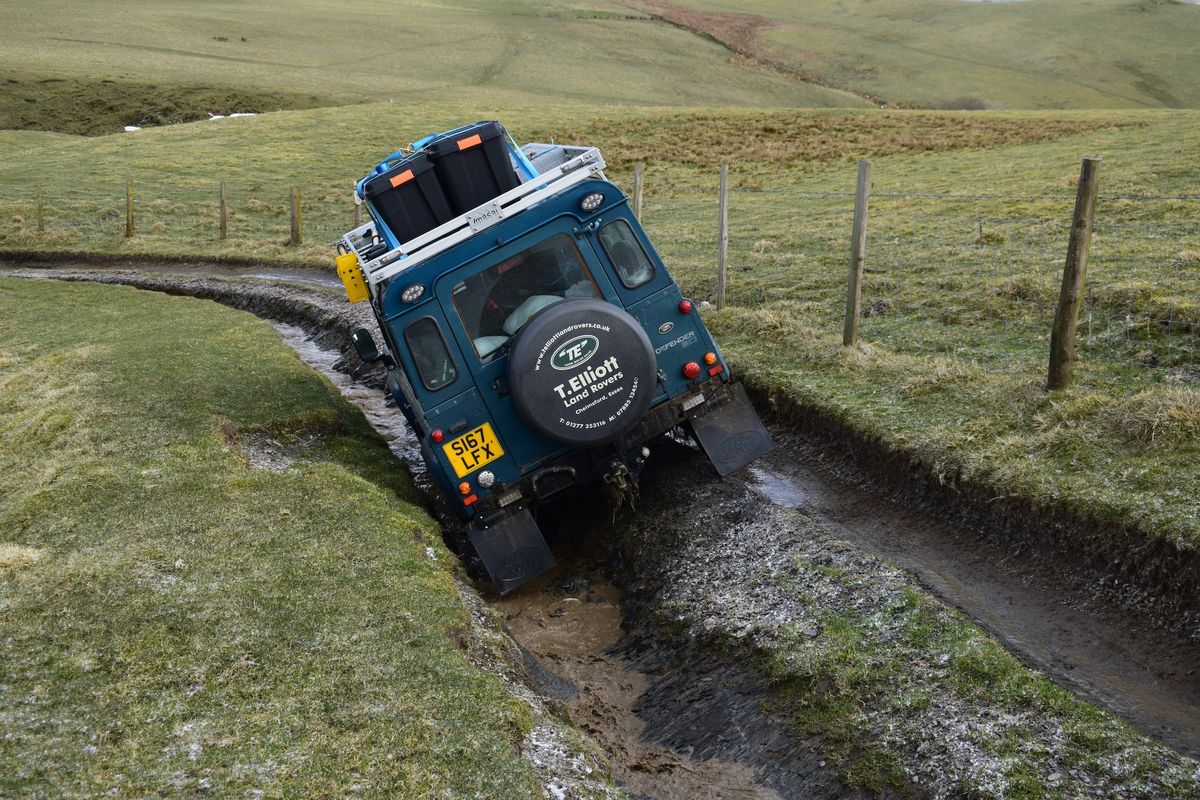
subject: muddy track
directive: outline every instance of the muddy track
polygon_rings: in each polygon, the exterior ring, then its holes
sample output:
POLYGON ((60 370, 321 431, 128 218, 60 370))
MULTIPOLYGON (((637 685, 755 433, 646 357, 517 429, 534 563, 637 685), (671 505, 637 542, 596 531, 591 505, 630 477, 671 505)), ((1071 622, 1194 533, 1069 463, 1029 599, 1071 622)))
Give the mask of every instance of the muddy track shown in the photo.
POLYGON ((779 24, 765 17, 753 14, 733 12, 705 12, 686 9, 662 0, 622 0, 623 4, 646 14, 653 18, 709 40, 724 47, 742 59, 746 65, 797 79, 806 83, 840 92, 866 101, 876 106, 892 108, 899 107, 879 97, 828 84, 801 68, 778 61, 765 53, 758 40, 759 31, 779 24))
MULTIPOLYGON (((1172 626, 1158 617, 1163 607, 1152 598, 1128 604, 1127 584, 1108 575, 1099 591, 1095 572, 1059 568, 1032 551, 1004 546, 1003 540, 938 507, 914 488, 882 489, 869 474, 819 436, 799 436, 775 423, 782 448, 754 470, 710 493, 742 516, 797 511, 816 518, 841 537, 911 570, 928 589, 981 623, 1027 663, 1186 752, 1200 755, 1200 648, 1194 620, 1176 618, 1172 626)), ((680 726, 686 684, 698 668, 713 678, 710 700, 695 707, 709 710, 761 692, 750 674, 721 675, 719 665, 664 668, 664 647, 637 618, 666 578, 656 565, 624 563, 621 575, 628 591, 626 624, 633 632, 619 644, 633 672, 651 676, 651 684, 658 687, 636 711, 643 728, 638 734, 674 752, 688 749, 733 764, 747 754, 734 742, 726 751, 701 720, 680 726), (728 687, 743 686, 742 696, 728 687)), ((232 281, 221 277, 111 270, 87 274, 59 269, 51 277, 130 284, 145 289, 209 298, 314 332, 322 348, 348 353, 351 330, 372 323, 369 310, 349 305, 329 289, 329 273, 277 270, 269 282, 248 274, 232 281)), ((674 445, 656 460, 669 468, 649 471, 645 501, 668 510, 655 518, 660 522, 681 504, 678 482, 711 484, 700 458, 674 445)), ((829 773, 816 765, 814 744, 797 741, 784 727, 756 712, 753 718, 763 731, 761 751, 781 752, 779 744, 807 754, 793 771, 808 783, 829 773)), ((567 567, 595 574, 611 567, 614 553, 578 560, 569 555, 567 567)), ((562 586, 550 586, 540 594, 530 592, 528 603, 562 602, 562 586)), ((774 789, 750 765, 751 785, 774 789)), ((573 552, 569 536, 554 545, 573 552)), ((655 552, 651 560, 673 558, 670 552, 655 552)), ((350 368, 357 360, 343 358, 338 368, 350 368)), ((377 385, 375 375, 357 376, 377 385)), ((829 796, 837 796, 835 784, 828 784, 829 796)))

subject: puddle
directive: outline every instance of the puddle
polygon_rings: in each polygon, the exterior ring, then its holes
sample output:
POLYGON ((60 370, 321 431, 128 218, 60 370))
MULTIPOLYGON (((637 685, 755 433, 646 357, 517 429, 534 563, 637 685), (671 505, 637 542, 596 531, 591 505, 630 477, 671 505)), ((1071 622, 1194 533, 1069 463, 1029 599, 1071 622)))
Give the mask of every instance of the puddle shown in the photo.
POLYGON ((780 446, 751 470, 749 485, 774 504, 811 514, 856 546, 878 554, 910 572, 939 598, 973 618, 1028 664, 1084 696, 1126 718, 1141 729, 1194 756, 1200 755, 1200 631, 1190 639, 1153 628, 1145 619, 1098 600, 1061 572, 1029 555, 1016 554, 968 528, 948 522, 911 505, 888 500, 820 466, 819 448, 774 430, 780 446))
POLYGON ((647 742, 648 723, 633 710, 652 687, 651 678, 633 667, 617 650, 623 638, 620 590, 608 583, 588 584, 586 588, 563 592, 557 585, 560 578, 551 576, 492 604, 503 615, 513 636, 549 675, 542 674, 539 682, 547 683, 550 692, 559 694, 569 707, 574 722, 605 750, 613 761, 615 778, 635 796, 660 800, 725 800, 782 800, 782 795, 757 783, 753 770, 744 764, 712 758, 697 761, 675 749, 647 742))

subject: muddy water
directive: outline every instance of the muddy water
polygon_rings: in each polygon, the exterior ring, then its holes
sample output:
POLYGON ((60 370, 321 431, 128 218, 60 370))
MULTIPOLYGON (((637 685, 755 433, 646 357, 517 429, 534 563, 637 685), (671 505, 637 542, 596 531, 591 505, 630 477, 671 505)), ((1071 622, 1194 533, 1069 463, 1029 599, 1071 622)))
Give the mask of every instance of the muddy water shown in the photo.
POLYGON ((776 431, 781 447, 752 467, 746 481, 774 504, 811 513, 856 545, 879 554, 915 574, 928 589, 981 624, 1026 663, 1185 752, 1200 757, 1200 630, 1188 637, 1153 627, 1144 616, 1124 611, 1100 599, 1070 571, 1057 569, 1031 554, 1015 553, 960 525, 952 524, 901 501, 879 496, 877 487, 866 488, 847 478, 845 464, 826 464, 816 444, 776 431))
POLYGON ((716 759, 694 760, 673 749, 647 741, 647 723, 634 712, 639 700, 651 687, 651 679, 614 650, 623 637, 620 590, 605 582, 570 591, 556 591, 561 572, 555 574, 494 603, 494 607, 503 614, 513 636, 537 662, 535 674, 543 670, 551 674, 542 678, 568 704, 574 722, 608 753, 613 762, 615 777, 635 796, 665 800, 689 798, 700 800, 779 800, 782 795, 757 783, 752 769, 743 764, 716 759))

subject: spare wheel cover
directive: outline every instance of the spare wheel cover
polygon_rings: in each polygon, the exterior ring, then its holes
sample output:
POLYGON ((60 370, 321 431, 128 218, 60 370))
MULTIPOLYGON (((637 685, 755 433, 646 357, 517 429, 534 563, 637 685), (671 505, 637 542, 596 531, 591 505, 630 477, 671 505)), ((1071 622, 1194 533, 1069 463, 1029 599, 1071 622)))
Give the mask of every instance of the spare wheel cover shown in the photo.
POLYGON ((508 379, 516 410, 530 427, 554 442, 573 447, 594 447, 613 441, 639 421, 649 406, 656 386, 656 358, 651 344, 641 325, 623 309, 598 299, 582 299, 559 302, 539 312, 519 331, 509 357, 508 379))

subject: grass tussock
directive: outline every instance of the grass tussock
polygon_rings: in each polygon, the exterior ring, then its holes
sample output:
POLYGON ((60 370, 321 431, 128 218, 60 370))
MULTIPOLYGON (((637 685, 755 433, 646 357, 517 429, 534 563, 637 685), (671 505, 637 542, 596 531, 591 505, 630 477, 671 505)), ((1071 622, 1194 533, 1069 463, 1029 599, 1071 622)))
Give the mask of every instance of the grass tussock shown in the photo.
POLYGON ((37 548, 4 543, 0 543, 0 572, 15 570, 37 563, 44 556, 44 551, 37 548))
POLYGON ((1152 444, 1162 447, 1175 447, 1196 441, 1200 436, 1200 390, 1189 388, 1172 388, 1158 391, 1143 391, 1124 400, 1113 407, 1107 417, 1108 426, 1116 434, 1137 442, 1152 444))
POLYGON ((257 796, 541 797, 537 781, 518 751, 531 719, 495 677, 471 666, 471 622, 454 586, 454 560, 386 446, 328 382, 301 363, 265 322, 212 303, 106 286, 4 279, 0 289, 0 614, 0 729, 0 796, 184 795, 257 796), (286 446, 286 464, 257 465, 243 447, 265 433, 286 446))

